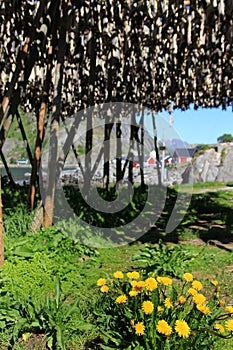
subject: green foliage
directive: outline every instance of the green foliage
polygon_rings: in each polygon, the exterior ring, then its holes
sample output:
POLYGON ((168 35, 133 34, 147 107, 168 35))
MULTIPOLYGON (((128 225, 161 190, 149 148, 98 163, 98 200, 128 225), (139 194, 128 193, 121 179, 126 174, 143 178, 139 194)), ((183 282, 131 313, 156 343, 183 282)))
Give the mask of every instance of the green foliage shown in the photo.
POLYGON ((33 218, 34 213, 29 213, 25 207, 25 206, 18 205, 15 209, 14 211, 9 211, 6 207, 4 212, 8 213, 6 214, 8 215, 4 215, 3 225, 4 231, 4 235, 7 237, 22 237, 26 235, 26 234, 30 229, 33 218))
POLYGON ((194 158, 192 159, 195 159, 199 156, 205 153, 205 151, 212 148, 212 146, 207 144, 199 144, 198 147, 198 151, 194 154, 194 158))
POLYGON ((223 148, 221 151, 221 155, 220 166, 223 166, 226 155, 226 148, 223 148))
POLYGON ((133 255, 132 260, 137 262, 143 265, 144 274, 147 275, 152 273, 154 274, 167 275, 173 277, 181 277, 185 270, 187 262, 192 260, 197 256, 182 247, 183 246, 177 245, 173 246, 165 245, 162 240, 159 240, 158 245, 154 245, 147 243, 140 249, 139 253, 133 255))
POLYGON ((54 264, 52 260, 48 258, 46 254, 42 253, 35 253, 31 260, 26 260, 22 258, 14 261, 6 261, 1 271, 1 278, 4 282, 2 285, 2 290, 6 293, 11 293, 14 299, 27 300, 29 296, 36 299, 51 291, 54 282, 54 278, 52 273, 54 270, 54 264))
POLYGON ((26 337, 32 333, 37 334, 45 334, 47 346, 50 349, 66 349, 65 344, 65 336, 70 333, 75 332, 81 332, 92 328, 92 325, 85 320, 79 306, 80 298, 78 298, 74 301, 68 300, 69 295, 63 295, 61 289, 60 280, 57 278, 55 282, 55 287, 52 295, 49 293, 36 297, 29 294, 27 299, 18 297, 14 299, 8 297, 8 303, 3 304, 0 314, 0 328, 9 327, 12 332, 11 336, 8 340, 9 343, 14 344, 20 336, 26 337))
POLYGON ((226 134, 226 133, 222 135, 217 138, 217 141, 218 143, 231 142, 233 141, 233 136, 230 134, 226 134))
POLYGON ((17 160, 15 158, 11 157, 9 161, 9 163, 13 165, 17 164, 17 160))
POLYGON ((85 153, 85 147, 81 145, 78 145, 77 151, 79 155, 84 155, 85 153))
MULTIPOLYGON (((13 188, 9 184, 8 178, 3 176, 2 181, 2 195, 3 209, 3 213, 4 217, 8 216, 12 216, 12 214, 20 208, 19 210, 23 210, 22 215, 19 213, 17 214, 21 216, 19 220, 24 220, 22 219, 28 220, 27 216, 25 217, 27 210, 28 199, 28 195, 29 187, 25 185, 26 186, 21 186, 16 184, 13 188)), ((35 206, 38 203, 39 199, 39 194, 40 193, 36 192, 35 202, 35 206)))
MULTIPOLYGON (((15 158, 16 156, 20 158, 21 157, 28 157, 25 147, 20 129, 18 125, 17 119, 14 117, 13 121, 10 128, 8 135, 8 138, 14 140, 15 147, 8 153, 8 157, 10 156, 15 158)), ((27 137, 29 144, 32 150, 35 146, 35 141, 37 129, 36 126, 36 116, 29 113, 24 113, 22 109, 19 109, 20 114, 22 121, 27 137)))

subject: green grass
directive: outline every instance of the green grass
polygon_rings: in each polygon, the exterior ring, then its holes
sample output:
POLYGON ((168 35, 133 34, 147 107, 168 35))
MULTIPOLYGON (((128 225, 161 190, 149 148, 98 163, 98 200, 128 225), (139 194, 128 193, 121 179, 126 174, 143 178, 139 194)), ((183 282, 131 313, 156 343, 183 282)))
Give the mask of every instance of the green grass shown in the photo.
POLYGON ((183 192, 193 193, 197 193, 201 192, 205 190, 206 191, 217 190, 223 188, 227 186, 227 183, 223 182, 206 182, 202 183, 186 184, 175 185, 171 187, 174 189, 183 192))

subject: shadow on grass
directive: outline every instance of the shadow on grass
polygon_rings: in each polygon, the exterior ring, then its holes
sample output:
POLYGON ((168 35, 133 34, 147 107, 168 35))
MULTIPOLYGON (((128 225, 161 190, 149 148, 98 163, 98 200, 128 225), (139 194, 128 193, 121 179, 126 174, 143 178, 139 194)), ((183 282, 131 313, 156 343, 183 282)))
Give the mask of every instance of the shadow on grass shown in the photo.
MULTIPOLYGON (((161 239, 165 242, 179 243, 181 239, 184 240, 184 233, 188 232, 192 237, 196 237, 205 242, 212 240, 217 240, 225 244, 233 243, 233 191, 227 191, 209 192, 197 194, 193 194, 188 209, 184 211, 185 204, 190 196, 184 193, 179 193, 179 200, 178 213, 183 211, 187 212, 180 223, 178 217, 174 223, 175 229, 170 233, 166 233, 166 227, 177 200, 178 192, 172 188, 162 189, 158 187, 154 186, 153 190, 158 200, 158 220, 154 222, 155 212, 151 209, 156 207, 156 203, 149 204, 147 213, 145 211, 145 220, 151 223, 150 228, 147 233, 138 238, 140 233, 141 227, 135 227, 135 232, 129 232, 129 241, 135 241, 156 243, 161 239), (165 204, 160 215, 160 199, 165 200, 165 204)), ((63 190, 69 204, 73 209, 77 216, 81 216, 84 221, 96 227, 115 227, 117 232, 119 226, 130 222, 140 215, 142 210, 148 202, 147 198, 148 192, 147 186, 143 187, 135 186, 132 200, 119 212, 111 214, 96 210, 92 208, 86 203, 81 194, 79 188, 72 186, 64 186, 63 190)), ((3 185, 2 193, 4 214, 11 214, 18 204, 27 205, 27 201, 29 188, 26 186, 16 186, 13 190, 8 184, 3 181, 3 185)), ((118 194, 115 185, 107 192, 99 187, 97 189, 100 195, 109 206, 115 200, 118 194)), ((95 200, 96 195, 92 194, 92 201, 95 200)), ((37 201, 39 196, 37 195, 37 201)))
POLYGON ((168 193, 168 198, 163 212, 157 223, 144 235, 138 240, 141 242, 146 242, 157 243, 161 239, 165 242, 179 243, 185 231, 190 233, 188 234, 195 236, 200 239, 205 243, 211 240, 217 240, 222 243, 225 244, 233 243, 233 192, 231 191, 208 192, 200 194, 193 194, 192 199, 186 214, 182 221, 174 231, 170 233, 165 232, 167 223, 171 212, 173 210, 177 194, 172 189, 168 193))

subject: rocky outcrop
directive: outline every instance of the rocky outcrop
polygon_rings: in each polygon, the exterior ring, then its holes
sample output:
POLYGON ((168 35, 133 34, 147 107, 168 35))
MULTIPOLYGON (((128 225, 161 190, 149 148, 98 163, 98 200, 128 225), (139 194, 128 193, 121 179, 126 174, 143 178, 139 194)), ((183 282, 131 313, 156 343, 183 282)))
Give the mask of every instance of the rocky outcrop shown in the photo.
POLYGON ((203 153, 195 156, 192 162, 192 166, 186 167, 185 171, 183 175, 184 182, 188 183, 213 182, 226 182, 233 181, 233 144, 222 144, 218 147, 212 148, 207 150, 203 153))

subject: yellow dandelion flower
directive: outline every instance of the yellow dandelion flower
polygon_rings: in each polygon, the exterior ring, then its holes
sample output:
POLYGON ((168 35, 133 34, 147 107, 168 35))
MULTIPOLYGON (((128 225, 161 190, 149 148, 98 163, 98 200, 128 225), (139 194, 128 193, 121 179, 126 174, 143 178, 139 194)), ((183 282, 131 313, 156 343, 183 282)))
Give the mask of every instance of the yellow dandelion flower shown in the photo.
POLYGON ((145 282, 143 281, 138 281, 137 284, 137 286, 142 287, 144 288, 145 286, 145 282))
POLYGON ((140 278, 140 274, 136 271, 132 271, 134 272, 129 272, 127 273, 127 277, 131 279, 139 279, 140 278))
POLYGON ((189 288, 188 293, 193 296, 197 294, 198 294, 197 290, 193 288, 189 288))
POLYGON ((233 332, 233 319, 229 319, 231 320, 227 320, 225 323, 226 328, 229 332, 233 332))
POLYGON ((224 333, 225 331, 224 327, 220 324, 216 324, 215 326, 215 330, 216 328, 220 333, 224 333))
POLYGON ((193 280, 193 275, 190 273, 184 273, 183 278, 186 280, 184 281, 188 281, 188 282, 193 280))
POLYGON ((130 323, 133 327, 135 323, 135 321, 136 320, 132 319, 131 318, 130 323))
POLYGON ((109 287, 107 285, 103 285, 100 289, 101 292, 103 293, 107 293, 109 291, 109 287))
POLYGON ((134 325, 135 331, 135 333, 140 336, 141 335, 145 334, 144 333, 145 327, 142 322, 138 322, 134 325))
POLYGON ((233 315, 233 307, 231 306, 226 306, 225 310, 232 315, 233 315))
POLYGON ((171 286, 172 284, 172 279, 168 277, 157 277, 157 281, 162 284, 166 286, 171 286))
POLYGON ((226 300, 220 299, 219 301, 219 305, 220 307, 224 306, 226 302, 224 301, 226 300))
POLYGON ((113 275, 114 275, 114 278, 119 279, 125 278, 124 277, 124 273, 123 275, 122 271, 115 271, 113 275))
POLYGON ((201 305, 196 305, 197 309, 204 314, 209 315, 211 312, 208 306, 207 306, 203 304, 199 304, 201 305))
POLYGON ((132 287, 135 287, 136 286, 138 282, 136 280, 132 280, 130 283, 132 287))
POLYGON ((156 328, 158 332, 167 336, 171 335, 172 331, 172 329, 165 320, 161 320, 157 322, 156 328))
POLYGON ((127 299, 127 296, 125 295, 122 295, 118 296, 115 302, 119 304, 126 303, 127 299))
POLYGON ((201 305, 199 304, 204 304, 206 300, 206 298, 203 294, 199 293, 198 293, 193 296, 193 300, 195 303, 201 305))
POLYGON ((176 320, 175 325, 175 330, 178 334, 179 336, 184 338, 188 338, 188 337, 190 333, 190 328, 187 323, 186 321, 182 320, 176 320))
POLYGON ((151 314, 153 312, 154 308, 154 304, 150 301, 144 301, 142 304, 142 309, 145 314, 151 314))
POLYGON ((215 286, 219 285, 218 284, 218 281, 217 280, 213 280, 213 279, 209 281, 215 286))
POLYGON ((145 282, 143 281, 139 281, 133 286, 133 290, 137 291, 138 292, 142 292, 145 286, 145 282))
POLYGON ((132 278, 137 279, 141 278, 140 277, 140 275, 137 271, 133 271, 132 274, 132 278))
POLYGON ((97 286, 102 286, 106 284, 106 279, 104 278, 99 278, 97 281, 97 286))
POLYGON ((182 296, 180 296, 178 300, 180 304, 184 304, 186 302, 186 298, 182 296))
POLYGON ((158 306, 157 309, 158 312, 163 312, 164 308, 160 306, 158 306))
POLYGON ((151 291, 155 290, 158 286, 158 284, 156 280, 154 279, 156 278, 147 278, 145 281, 145 286, 147 290, 151 291))
POLYGON ((130 290, 132 291, 129 291, 129 295, 132 297, 139 295, 138 294, 138 292, 134 290, 130 290))
POLYGON ((192 283, 192 287, 197 290, 199 291, 203 288, 202 283, 196 280, 195 279, 192 283))
POLYGON ((173 307, 173 303, 171 302, 170 298, 166 298, 164 301, 164 306, 167 308, 172 308, 173 307))

